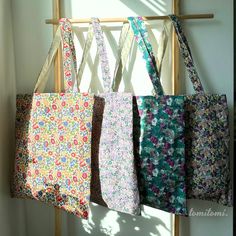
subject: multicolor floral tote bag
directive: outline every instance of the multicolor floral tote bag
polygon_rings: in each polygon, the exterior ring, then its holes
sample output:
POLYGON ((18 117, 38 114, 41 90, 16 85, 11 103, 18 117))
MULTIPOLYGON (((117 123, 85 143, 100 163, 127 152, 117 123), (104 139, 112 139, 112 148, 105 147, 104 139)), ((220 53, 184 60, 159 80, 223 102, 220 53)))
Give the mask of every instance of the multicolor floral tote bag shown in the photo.
MULTIPOLYGON (((146 67, 154 88, 155 96, 135 96, 133 104, 134 132, 134 151, 138 167, 139 185, 140 189, 141 203, 146 205, 172 213, 183 215, 187 215, 186 198, 185 170, 184 137, 184 100, 183 96, 178 96, 164 95, 163 89, 157 72, 155 59, 152 52, 152 47, 149 41, 147 31, 144 23, 141 17, 129 17, 128 19, 134 34, 135 39, 146 63, 146 67)), ((124 65, 130 48, 126 47, 122 52, 122 62, 124 65)), ((123 42, 130 45, 130 40, 129 38, 123 42)), ((114 86, 118 89, 119 83, 114 82, 114 86)))
POLYGON ((192 82, 195 91, 195 95, 189 95, 185 96, 185 120, 186 126, 185 137, 187 169, 187 197, 197 199, 207 200, 219 203, 228 206, 232 206, 232 190, 230 178, 229 159, 229 143, 230 139, 229 134, 228 111, 226 95, 214 94, 206 94, 201 83, 194 65, 192 55, 188 43, 181 26, 180 22, 176 16, 170 14, 170 18, 178 37, 180 48, 189 77, 192 82))
POLYGON ((73 83, 72 76, 73 72, 72 68, 76 69, 76 61, 74 48, 71 31, 71 23, 66 19, 61 19, 60 26, 57 31, 45 63, 39 76, 33 95, 17 95, 16 130, 16 152, 14 178, 13 186, 12 188, 14 197, 23 198, 30 198, 54 205, 54 206, 65 210, 83 218, 87 218, 90 198, 91 154, 91 141, 92 111, 94 100, 93 94, 72 92, 73 83), (61 93, 42 93, 48 78, 49 69, 61 41, 61 35, 63 39, 63 50, 64 84, 65 92, 61 93))
MULTIPOLYGON (((103 35, 99 21, 97 18, 92 18, 92 23, 93 31, 97 44, 99 57, 101 62, 103 84, 104 86, 104 93, 98 94, 95 98, 93 118, 92 143, 92 171, 91 194, 91 200, 102 205, 104 205, 111 209, 122 212, 132 214, 140 214, 140 207, 138 186, 135 162, 133 152, 133 142, 132 138, 133 132, 133 127, 132 93, 119 93, 111 91, 112 82, 107 54, 103 35)), ((87 45, 87 49, 91 46, 91 41, 87 45)), ((86 57, 85 54, 82 60, 85 61, 86 57)))

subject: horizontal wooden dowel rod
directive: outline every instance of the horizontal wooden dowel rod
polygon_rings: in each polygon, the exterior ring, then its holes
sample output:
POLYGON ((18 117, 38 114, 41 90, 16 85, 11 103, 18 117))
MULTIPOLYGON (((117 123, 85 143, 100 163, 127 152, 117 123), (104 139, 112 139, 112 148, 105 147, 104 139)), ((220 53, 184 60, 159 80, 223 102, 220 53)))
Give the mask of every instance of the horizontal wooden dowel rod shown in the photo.
MULTIPOLYGON (((178 16, 179 18, 184 20, 189 19, 209 19, 214 18, 214 14, 192 14, 190 15, 180 15, 178 16)), ((126 18, 99 18, 100 22, 108 23, 121 22, 126 22, 129 20, 126 18)), ((168 19, 168 18, 167 14, 166 16, 143 16, 143 19, 147 21, 150 20, 161 20, 168 19)), ((90 23, 92 19, 88 18, 82 18, 80 19, 70 19, 71 23, 90 23)), ((58 20, 56 19, 47 19, 46 22, 46 24, 58 24, 58 20)))

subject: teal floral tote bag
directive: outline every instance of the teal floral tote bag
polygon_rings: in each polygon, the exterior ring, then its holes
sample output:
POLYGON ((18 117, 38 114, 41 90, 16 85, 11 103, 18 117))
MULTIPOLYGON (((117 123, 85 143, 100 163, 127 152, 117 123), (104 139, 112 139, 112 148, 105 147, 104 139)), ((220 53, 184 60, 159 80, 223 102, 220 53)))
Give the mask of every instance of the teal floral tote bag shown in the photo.
POLYGON ((146 63, 146 67, 154 88, 155 96, 138 96, 134 97, 134 146, 138 169, 141 200, 141 203, 146 205, 172 213, 183 215, 187 214, 186 200, 185 159, 184 126, 185 128, 184 117, 184 96, 178 96, 164 95, 163 89, 159 78, 155 59, 152 51, 152 47, 149 41, 147 31, 144 23, 141 17, 129 17, 128 19, 134 34, 135 39, 146 63))

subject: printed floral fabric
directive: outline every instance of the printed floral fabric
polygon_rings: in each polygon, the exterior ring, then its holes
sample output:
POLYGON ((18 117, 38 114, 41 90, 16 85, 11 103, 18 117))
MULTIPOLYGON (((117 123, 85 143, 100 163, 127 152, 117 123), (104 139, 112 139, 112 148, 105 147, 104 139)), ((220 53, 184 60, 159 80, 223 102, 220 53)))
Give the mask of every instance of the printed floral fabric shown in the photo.
POLYGON ((184 96, 160 96, 156 98, 152 96, 137 96, 137 100, 134 104, 134 111, 139 111, 133 114, 135 118, 134 129, 134 137, 136 153, 139 160, 139 172, 141 199, 141 203, 172 213, 183 215, 187 215, 186 200, 185 167, 184 122, 184 96))
POLYGON ((145 61, 149 76, 153 84, 156 96, 137 96, 134 100, 134 143, 135 155, 137 159, 138 165, 139 181, 140 187, 141 203, 172 213, 183 215, 187 215, 186 198, 186 182, 185 159, 184 126, 185 128, 184 115, 184 96, 175 96, 163 95, 163 91, 158 76, 155 59, 152 53, 152 48, 148 38, 147 31, 141 17, 129 17, 129 21, 134 32, 135 38, 142 53, 145 61))
POLYGON ((159 77, 158 72, 156 68, 156 62, 155 58, 153 54, 152 47, 150 42, 148 39, 148 33, 146 29, 146 27, 142 19, 142 17, 128 17, 128 19, 134 33, 134 36, 139 48, 141 51, 143 55, 143 59, 145 60, 146 64, 146 68, 153 85, 155 92, 159 95, 163 95, 164 93, 159 77))
MULTIPOLYGON (((91 156, 91 144, 92 112, 94 101, 94 95, 86 93, 69 93, 68 91, 72 90, 72 84, 67 82, 66 93, 35 93, 32 95, 17 95, 16 130, 16 151, 13 193, 15 197, 28 198, 39 200, 46 203, 52 204, 57 207, 65 210, 83 218, 87 218, 90 198, 91 156)), ((67 73, 66 81, 71 79, 72 74, 71 67, 64 67, 64 73, 67 73)), ((69 50, 67 55, 63 57, 63 60, 69 60, 71 51, 69 50)), ((65 42, 63 49, 68 46, 65 42)))
POLYGON ((190 198, 213 201, 228 206, 232 206, 232 192, 228 159, 229 157, 229 141, 228 112, 226 96, 222 95, 205 95, 197 94, 190 96, 186 96, 185 102, 186 118, 186 150, 187 172, 187 197, 190 198))
POLYGON ((186 38, 181 26, 180 22, 176 16, 174 15, 169 15, 169 17, 171 20, 177 35, 178 36, 180 51, 184 59, 185 66, 187 70, 189 77, 190 81, 191 80, 194 90, 198 93, 203 93, 204 91, 201 81, 199 77, 193 61, 193 59, 190 48, 188 44, 187 38, 186 38))
POLYGON ((72 92, 73 85, 72 74, 72 70, 73 68, 76 73, 77 71, 77 64, 75 47, 74 45, 72 33, 72 28, 71 23, 67 18, 63 18, 59 20, 62 34, 63 40, 63 62, 64 82, 64 87, 65 91, 69 92, 70 91, 72 92))
POLYGON ((18 95, 17 100, 16 135, 17 144, 16 156, 14 193, 18 197, 28 197, 52 204, 87 219, 90 190, 90 175, 91 169, 90 165, 91 151, 91 129, 92 115, 93 97, 87 94, 73 94, 69 93, 55 94, 48 94, 24 95, 18 95))
POLYGON ((140 203, 137 178, 136 167, 133 151, 133 128, 132 105, 132 94, 116 93, 107 93, 100 96, 105 98, 105 103, 102 126, 102 132, 100 137, 99 154, 99 162, 102 197, 110 209, 132 214, 140 214, 140 203))
POLYGON ((133 120, 132 97, 132 93, 120 93, 112 92, 111 88, 112 84, 104 40, 100 25, 98 19, 93 18, 92 23, 96 40, 98 47, 98 51, 101 63, 104 87, 105 93, 99 94, 95 99, 93 122, 95 128, 92 133, 92 168, 94 168, 92 172, 91 192, 92 192, 91 200, 92 200, 102 205, 107 205, 110 209, 131 214, 140 214, 140 204, 136 168, 133 151, 133 120))
POLYGON ((230 177, 229 160, 229 144, 230 138, 229 134, 228 111, 226 96, 214 94, 213 95, 205 94, 195 68, 188 43, 183 31, 180 23, 177 17, 173 15, 169 15, 178 37, 180 45, 181 52, 183 56, 186 67, 195 90, 198 94, 187 96, 185 96, 186 130, 185 136, 186 144, 187 176, 187 197, 191 198, 214 201, 227 206, 232 206, 232 189, 230 177))

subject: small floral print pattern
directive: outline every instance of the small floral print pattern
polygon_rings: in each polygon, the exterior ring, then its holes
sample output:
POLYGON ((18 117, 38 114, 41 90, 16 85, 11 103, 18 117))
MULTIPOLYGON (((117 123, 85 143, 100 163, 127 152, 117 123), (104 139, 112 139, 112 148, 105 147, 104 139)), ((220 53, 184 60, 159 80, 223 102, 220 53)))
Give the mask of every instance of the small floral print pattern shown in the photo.
POLYGON ((72 35, 72 30, 71 23, 67 18, 63 18, 59 20, 61 29, 62 37, 63 35, 63 46, 62 44, 63 50, 63 61, 64 81, 64 87, 65 91, 70 92, 74 91, 73 90, 72 70, 72 65, 75 72, 77 71, 77 66, 76 53, 72 35))
POLYGON ((140 183, 141 203, 172 213, 183 215, 187 214, 186 200, 185 159, 184 128, 184 96, 160 96, 156 98, 152 96, 138 96, 136 102, 134 102, 134 116, 135 120, 134 125, 134 133, 135 153, 138 160, 139 177, 140 183))
POLYGON ((180 51, 183 57, 185 62, 184 62, 189 75, 189 77, 193 85, 194 90, 198 93, 204 93, 204 90, 200 79, 199 78, 197 71, 194 64, 190 48, 188 44, 187 38, 186 38, 181 26, 180 22, 176 16, 174 15, 169 15, 169 17, 171 20, 176 32, 179 41, 180 51))
POLYGON ((228 159, 229 157, 229 141, 228 112, 226 96, 222 95, 207 95, 195 94, 197 95, 187 96, 185 104, 186 116, 186 144, 187 178, 187 197, 189 198, 213 201, 228 206, 232 206, 232 192, 228 159))
POLYGON ((185 136, 186 144, 187 178, 187 197, 197 199, 207 200, 219 203, 228 206, 232 206, 232 187, 230 178, 229 159, 229 140, 230 142, 227 100, 225 95, 211 95, 205 94, 192 59, 190 48, 181 26, 180 22, 176 16, 170 14, 170 17, 178 37, 181 51, 188 72, 194 88, 197 94, 189 96, 185 96, 186 130, 185 136))
POLYGON ((183 215, 187 215, 186 198, 186 182, 185 159, 184 129, 185 125, 184 120, 184 96, 173 96, 163 95, 163 91, 157 71, 155 59, 152 52, 152 48, 150 43, 145 25, 141 17, 128 17, 129 21, 132 27, 136 40, 146 62, 147 69, 155 90, 156 96, 139 96, 134 99, 134 143, 135 155, 137 160, 140 186, 141 203, 172 213, 183 215))
POLYGON ((136 165, 133 152, 133 138, 132 140, 133 133, 132 94, 118 93, 108 93, 99 95, 105 99, 105 104, 102 125, 102 130, 100 138, 99 151, 99 163, 101 186, 102 197, 109 208, 118 211, 131 214, 140 214, 140 203, 138 185, 136 169, 136 165))
POLYGON ((146 29, 146 27, 142 19, 142 17, 128 17, 129 22, 133 30, 135 39, 138 44, 138 46, 143 54, 143 59, 145 60, 146 64, 146 68, 155 90, 156 94, 161 95, 165 94, 164 93, 159 77, 158 72, 156 68, 156 62, 152 49, 152 47, 149 41, 148 37, 148 33, 146 29))
POLYGON ((17 95, 17 102, 16 131, 16 138, 17 142, 14 185, 14 195, 17 197, 27 197, 43 201, 52 204, 76 215, 87 218, 90 194, 90 177, 91 169, 90 165, 91 151, 91 137, 92 117, 93 95, 73 93, 49 94, 43 94, 23 95, 17 95))
POLYGON ((66 93, 35 93, 32 95, 17 95, 16 130, 16 153, 14 177, 13 190, 13 195, 16 197, 36 199, 53 205, 83 218, 87 218, 90 198, 91 158, 91 140, 92 118, 92 112, 94 101, 94 95, 85 93, 69 93, 72 89, 72 73, 71 58, 74 58, 74 48, 72 43, 72 39, 70 22, 63 18, 60 22, 63 41, 64 65, 64 73, 66 82, 65 87, 66 93))
POLYGON ((94 32, 95 37, 97 44, 98 52, 100 57, 102 72, 102 77, 104 85, 104 91, 107 92, 111 92, 111 79, 109 63, 104 39, 103 34, 100 23, 98 18, 93 17, 91 20, 94 32))
POLYGON ((133 150, 133 123, 132 94, 128 93, 120 93, 112 92, 112 85, 107 55, 103 35, 99 21, 97 18, 92 18, 92 24, 98 48, 99 58, 100 56, 103 79, 105 93, 98 95, 95 100, 93 119, 93 123, 95 127, 92 134, 92 149, 93 147, 92 166, 93 170, 91 186, 93 189, 91 199, 96 202, 102 205, 106 205, 111 209, 122 212, 132 214, 140 214, 140 205, 138 185, 136 169, 133 150))

